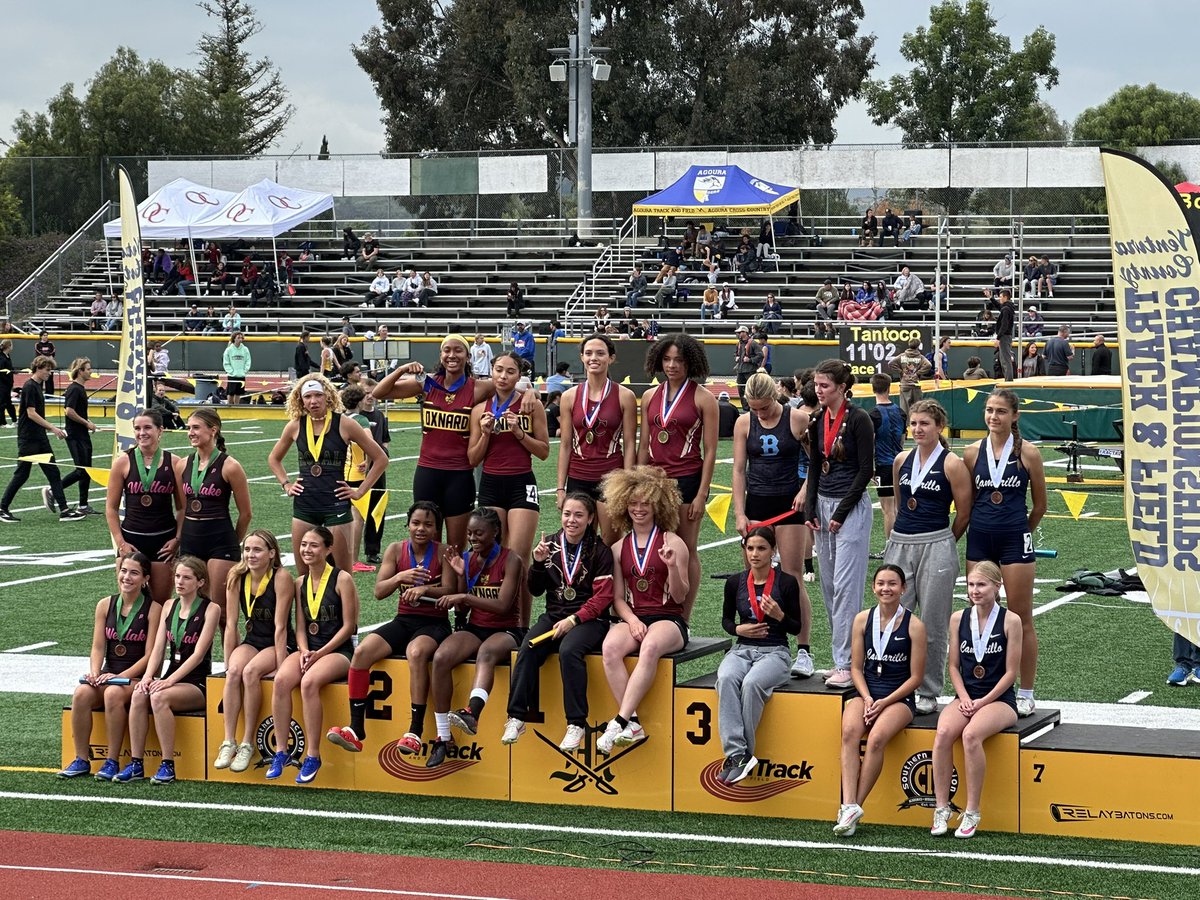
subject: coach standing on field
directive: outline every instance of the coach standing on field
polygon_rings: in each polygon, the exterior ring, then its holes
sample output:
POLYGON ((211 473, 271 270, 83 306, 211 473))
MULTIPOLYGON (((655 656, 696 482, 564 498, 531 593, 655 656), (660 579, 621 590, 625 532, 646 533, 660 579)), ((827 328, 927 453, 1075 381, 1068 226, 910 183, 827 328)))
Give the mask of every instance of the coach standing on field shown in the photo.
POLYGON ((1047 375, 1052 376, 1064 376, 1069 374, 1070 361, 1074 355, 1074 351, 1070 341, 1070 327, 1066 325, 1059 326, 1058 335, 1047 340, 1044 351, 1047 368, 1047 375))

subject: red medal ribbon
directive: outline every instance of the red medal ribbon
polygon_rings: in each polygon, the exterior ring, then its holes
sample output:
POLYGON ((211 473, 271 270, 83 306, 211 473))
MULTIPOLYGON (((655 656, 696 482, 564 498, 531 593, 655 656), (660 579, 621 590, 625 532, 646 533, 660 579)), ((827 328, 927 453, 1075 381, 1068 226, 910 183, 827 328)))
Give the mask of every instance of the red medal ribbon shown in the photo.
MULTIPOLYGON (((762 611, 756 594, 754 580, 753 572, 749 572, 747 580, 748 595, 750 606, 756 621, 761 623, 764 619, 764 615, 762 611)), ((772 567, 764 585, 763 596, 765 598, 771 595, 775 579, 775 569, 772 567)))
POLYGON ((848 400, 844 400, 836 416, 831 425, 829 409, 825 409, 825 432, 823 436, 824 459, 829 458, 846 414, 848 404, 848 400))

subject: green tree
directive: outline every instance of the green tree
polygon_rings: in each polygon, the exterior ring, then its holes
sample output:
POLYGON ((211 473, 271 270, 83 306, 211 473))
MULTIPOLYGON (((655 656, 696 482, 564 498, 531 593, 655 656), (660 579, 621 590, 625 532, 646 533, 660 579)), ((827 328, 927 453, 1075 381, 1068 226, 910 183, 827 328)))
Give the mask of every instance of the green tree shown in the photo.
POLYGON ((1152 83, 1145 85, 1124 85, 1100 105, 1085 110, 1075 119, 1074 134, 1077 140, 1099 142, 1126 150, 1200 137, 1200 100, 1185 92, 1170 92, 1152 83))
POLYGON ((224 148, 222 153, 257 155, 273 145, 295 112, 278 70, 267 57, 252 60, 245 44, 263 29, 251 5, 243 0, 202 0, 196 5, 216 21, 216 32, 202 34, 197 43, 200 62, 197 71, 211 104, 207 116, 218 144, 224 148))
POLYGON ((905 34, 899 50, 914 67, 885 81, 870 81, 864 90, 871 116, 876 125, 895 125, 901 129, 905 143, 1008 141, 1033 140, 1047 124, 1040 103, 1040 91, 1057 85, 1058 71, 1054 65, 1055 37, 1040 26, 1024 38, 1020 50, 1013 50, 1009 39, 995 30, 996 24, 986 0, 945 0, 930 9, 930 25, 905 34))

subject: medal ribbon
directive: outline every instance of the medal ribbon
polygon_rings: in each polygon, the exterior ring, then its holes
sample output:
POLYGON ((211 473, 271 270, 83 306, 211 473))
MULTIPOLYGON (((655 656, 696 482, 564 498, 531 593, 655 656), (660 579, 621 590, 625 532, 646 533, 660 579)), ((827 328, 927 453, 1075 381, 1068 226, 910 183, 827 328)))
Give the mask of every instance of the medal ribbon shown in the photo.
POLYGON ((497 542, 490 552, 486 561, 482 563, 480 568, 473 579, 470 575, 470 558, 472 551, 464 551, 463 556, 465 568, 465 574, 467 586, 467 593, 470 594, 481 577, 483 573, 493 565, 501 550, 501 546, 497 542))
POLYGON ((686 381, 684 383, 676 394, 674 398, 669 398, 669 381, 663 384, 660 390, 662 428, 666 428, 672 412, 678 401, 689 384, 694 384, 694 382, 686 381))
POLYGON ((636 536, 632 531, 629 536, 634 557, 633 562, 633 568, 637 575, 644 577, 645 573, 645 569, 648 562, 651 548, 659 532, 658 526, 656 524, 652 530, 647 543, 643 549, 639 550, 636 541, 636 536))
POLYGON ((831 453, 838 434, 841 430, 849 403, 848 399, 844 399, 835 419, 831 423, 829 409, 825 409, 825 431, 823 437, 824 458, 829 459, 831 453))
POLYGON ((319 464, 320 460, 320 456, 324 441, 330 429, 332 416, 327 414, 325 425, 318 440, 315 436, 311 417, 305 416, 306 430, 309 451, 315 463, 319 464))
POLYGON ((447 386, 439 382, 432 376, 426 376, 423 387, 426 394, 429 394, 436 390, 440 390, 447 394, 453 394, 465 384, 468 376, 465 372, 453 385, 447 386))
POLYGON ((198 500, 200 495, 200 490, 207 475, 214 463, 220 456, 220 452, 215 450, 210 457, 207 465, 202 470, 199 463, 199 456, 198 452, 191 455, 189 465, 191 473, 190 482, 193 497, 198 500))
POLYGON ((256 601, 263 596, 268 583, 272 577, 273 573, 269 571, 263 575, 255 589, 251 593, 251 573, 247 572, 243 577, 243 593, 244 609, 247 620, 251 618, 256 601))
POLYGON ((991 636, 993 628, 997 619, 1000 606, 995 602, 987 620, 986 627, 981 636, 977 611, 974 607, 970 611, 970 629, 973 647, 973 654, 977 663, 982 664, 986 653, 987 643, 991 636))
POLYGON ((494 418, 498 419, 502 417, 505 412, 517 397, 517 393, 515 390, 503 404, 497 404, 498 397, 493 397, 490 406, 490 410, 494 418))
POLYGON ((186 627, 186 623, 191 614, 190 609, 187 615, 181 616, 182 606, 182 602, 180 598, 176 597, 176 601, 172 616, 172 620, 169 626, 169 630, 172 640, 172 645, 176 653, 180 653, 182 637, 186 627))
POLYGON ((306 576, 307 605, 309 622, 316 622, 322 601, 333 567, 327 564, 314 594, 311 572, 306 576))
POLYGON ((990 438, 986 439, 981 450, 986 449, 986 459, 991 480, 994 490, 1000 488, 1014 442, 1014 436, 1010 433, 1002 449, 999 462, 996 462, 993 458, 990 438))
POLYGON ((162 458, 162 450, 160 446, 155 453, 152 462, 147 466, 140 450, 135 450, 133 455, 137 465, 144 494, 149 495, 155 474, 160 466, 162 458))
POLYGON ((612 387, 612 383, 611 379, 606 379, 605 385, 600 398, 590 413, 588 411, 590 401, 588 395, 588 385, 586 382, 580 386, 584 389, 580 392, 581 403, 585 428, 589 430, 592 429, 599 416, 599 412, 612 387))
POLYGON ((135 601, 128 616, 122 616, 120 610, 121 603, 124 599, 119 597, 116 610, 117 637, 118 641, 123 641, 133 621, 144 606, 144 603, 139 603, 135 601))
POLYGON ((871 632, 873 645, 876 655, 876 664, 882 666, 884 659, 884 653, 894 631, 903 616, 904 606, 898 606, 896 612, 881 633, 879 610, 878 605, 872 613, 873 627, 871 632))
POLYGON ((942 453, 944 448, 939 442, 928 458, 922 463, 920 456, 920 449, 919 445, 913 449, 913 461, 910 484, 910 495, 914 494, 921 485, 942 453))
MULTIPOLYGON (((765 618, 756 595, 753 572, 750 572, 747 578, 748 598, 754 617, 757 622, 762 622, 765 618)), ((770 596, 774 584, 776 571, 773 567, 770 570, 764 585, 763 594, 764 599, 770 596)))
POLYGON ((560 532, 562 539, 559 549, 563 578, 566 587, 570 587, 580 567, 582 556, 582 539, 576 547, 573 560, 568 559, 567 549, 568 545, 565 532, 560 532))
MULTIPOLYGON (((427 545, 423 560, 420 564, 421 567, 428 571, 434 555, 434 544, 431 540, 427 545)), ((404 549, 410 563, 410 568, 416 568, 416 558, 414 549, 411 540, 405 542, 404 549)))

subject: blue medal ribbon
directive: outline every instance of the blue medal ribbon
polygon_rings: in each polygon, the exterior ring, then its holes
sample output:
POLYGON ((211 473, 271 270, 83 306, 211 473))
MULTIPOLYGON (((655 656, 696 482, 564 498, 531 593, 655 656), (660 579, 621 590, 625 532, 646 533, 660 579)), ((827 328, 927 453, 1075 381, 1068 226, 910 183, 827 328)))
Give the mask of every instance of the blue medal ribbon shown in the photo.
POLYGON ((466 593, 471 594, 476 584, 484 572, 492 566, 501 551, 501 545, 495 544, 486 561, 472 579, 470 573, 470 558, 472 551, 464 551, 463 554, 465 576, 467 585, 467 589, 466 593))
MULTIPOLYGON (((420 566, 430 572, 430 565, 432 561, 434 552, 434 545, 432 541, 427 545, 425 554, 420 566)), ((416 558, 411 540, 405 542, 405 550, 411 568, 416 566, 416 558)))

